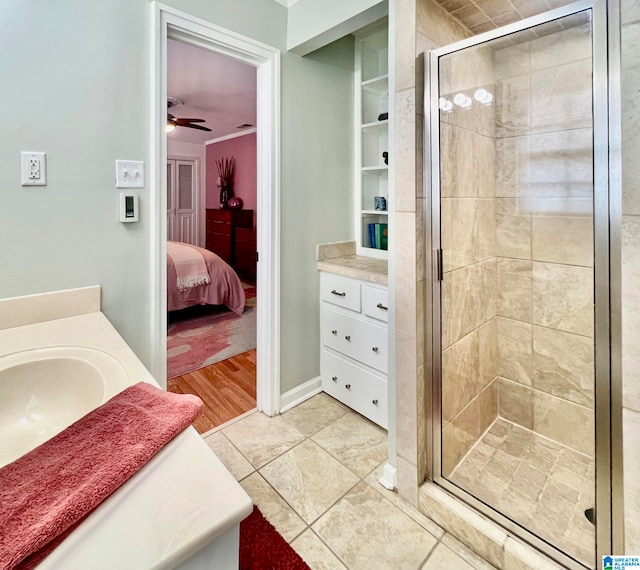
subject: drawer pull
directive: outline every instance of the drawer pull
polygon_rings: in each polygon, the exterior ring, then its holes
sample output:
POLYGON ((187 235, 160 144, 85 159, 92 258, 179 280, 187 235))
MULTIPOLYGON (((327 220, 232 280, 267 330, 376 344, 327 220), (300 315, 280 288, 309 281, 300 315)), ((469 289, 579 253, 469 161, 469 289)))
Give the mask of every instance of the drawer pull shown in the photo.
POLYGON ((331 378, 333 382, 337 382, 337 376, 332 376, 332 378, 331 378))
POLYGON ((351 336, 350 335, 346 335, 345 338, 348 342, 349 341, 351 340, 351 336))
POLYGON ((337 330, 332 330, 331 332, 333 335, 337 335, 337 330))
POLYGON ((345 388, 349 390, 350 390, 351 386, 351 384, 345 384, 345 388))
POLYGON ((382 310, 388 310, 388 307, 383 305, 382 303, 379 303, 375 306, 378 308, 382 310))
POLYGON ((337 296, 346 297, 346 292, 339 292, 334 289, 330 293, 337 296))
POLYGON ((372 399, 372 404, 377 406, 379 401, 377 400, 379 399, 374 399, 373 401, 372 399))
POLYGON ((373 348, 372 346, 372 351, 377 353, 379 349, 378 347, 374 346, 373 348))

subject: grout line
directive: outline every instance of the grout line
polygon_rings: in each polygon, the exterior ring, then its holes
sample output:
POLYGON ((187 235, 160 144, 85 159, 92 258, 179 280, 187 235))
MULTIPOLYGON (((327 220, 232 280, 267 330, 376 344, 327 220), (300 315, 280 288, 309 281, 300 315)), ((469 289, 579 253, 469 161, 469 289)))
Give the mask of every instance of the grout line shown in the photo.
MULTIPOLYGON (((353 472, 342 460, 313 440, 313 436, 344 418, 346 414, 351 414, 355 417, 362 417, 350 409, 346 409, 344 414, 319 430, 310 435, 302 433, 303 439, 258 468, 250 462, 235 444, 222 432, 223 436, 240 455, 248 461, 252 468, 252 472, 243 479, 255 474, 266 484, 269 490, 273 492, 273 496, 279 498, 282 502, 303 524, 304 528, 287 542, 291 544, 306 532, 311 531, 315 536, 344 566, 349 567, 343 560, 331 547, 311 526, 314 525, 359 485, 364 484, 366 489, 375 493, 377 499, 393 509, 393 511, 405 516, 409 523, 413 523, 423 530, 430 536, 434 538, 435 542, 421 566, 426 562, 440 543, 445 544, 437 536, 432 533, 381 492, 374 488, 372 484, 367 480, 384 462, 378 464, 362 476, 353 472), (352 485, 319 515, 312 522, 307 522, 286 498, 282 496, 261 471, 265 467, 277 459, 305 442, 311 441, 338 462, 357 478, 356 482, 352 485)), ((437 523, 418 509, 419 513, 438 527, 437 523)), ((290 420, 286 421, 299 431, 301 431, 290 420)), ((398 496, 403 502, 402 497, 398 496)))

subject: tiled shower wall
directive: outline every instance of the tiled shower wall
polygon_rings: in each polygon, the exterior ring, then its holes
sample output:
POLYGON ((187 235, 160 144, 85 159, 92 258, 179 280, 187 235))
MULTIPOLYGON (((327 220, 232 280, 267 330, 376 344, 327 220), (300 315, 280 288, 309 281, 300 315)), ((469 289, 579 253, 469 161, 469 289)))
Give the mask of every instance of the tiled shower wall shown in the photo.
POLYGON ((637 165, 640 154, 640 64, 640 0, 622 0, 622 74, 622 184, 623 188, 622 205, 622 363, 623 385, 623 432, 625 541, 626 553, 630 555, 640 553, 640 241, 640 170, 637 165))
MULTIPOLYGON (((427 198, 416 183, 422 149, 415 126, 420 123, 422 110, 416 103, 416 55, 471 35, 431 0, 395 0, 392 20, 395 33, 395 69, 396 113, 395 134, 397 159, 396 186, 396 273, 401 277, 396 280, 397 401, 398 483, 400 495, 415 503, 425 472, 426 429, 428 400, 424 388, 425 367, 423 321, 429 317, 429 310, 420 294, 425 279, 422 235, 422 215, 427 209, 427 198)), ((640 552, 640 405, 640 222, 640 171, 636 162, 640 152, 640 56, 640 0, 622 0, 623 217, 622 238, 623 274, 623 315, 624 481, 625 549, 628 554, 640 552)), ((503 224, 512 224, 511 231, 524 233, 524 243, 531 239, 531 224, 522 228, 513 214, 516 196, 498 197, 497 208, 497 242, 505 242, 500 233, 507 231, 503 224)), ((533 386, 517 380, 519 374, 533 374, 528 351, 524 351, 524 372, 517 370, 509 374, 513 386, 533 392, 533 386)), ((545 10, 544 3, 535 2, 529 15, 545 10)), ((498 248, 497 256, 520 261, 519 255, 503 256, 498 248)), ((565 231, 563 240, 572 240, 575 232, 565 231)), ((533 335, 534 324, 510 318, 513 323, 530 324, 533 335)), ((570 159, 564 163, 567 169, 574 168, 570 159)), ((571 263, 563 263, 571 267, 582 267, 571 263)), ((503 336, 503 355, 506 349, 503 336)))
POLYGON ((424 232, 424 218, 428 208, 422 185, 422 132, 423 108, 420 100, 423 77, 420 67, 416 67, 416 55, 469 36, 470 32, 431 0, 397 0, 390 5, 394 11, 389 20, 394 27, 395 128, 394 133, 396 159, 394 197, 395 242, 394 247, 396 322, 396 377, 397 457, 398 491, 407 500, 418 506, 418 487, 425 479, 427 468, 427 408, 431 402, 426 392, 425 375, 425 314, 429 314, 429 308, 425 301, 425 250, 430 247, 424 232))
POLYGON ((451 112, 441 112, 441 230, 445 277, 442 283, 442 371, 443 473, 447 476, 498 415, 584 453, 593 453, 593 261, 591 207, 592 197, 590 38, 588 23, 497 51, 481 47, 440 59, 440 94, 450 101, 459 93, 473 100, 469 109, 454 105, 451 112), (495 96, 494 104, 483 105, 474 100, 474 91, 482 86, 495 96))
POLYGON ((499 399, 499 415, 522 426, 589 455, 593 454, 594 413, 593 408, 593 271, 591 83, 591 54, 589 24, 585 24, 495 51, 496 95, 496 212, 497 230, 496 237, 498 297, 497 308, 499 399))
POLYGON ((496 271, 495 162, 495 106, 482 105, 473 99, 475 90, 482 86, 493 92, 493 59, 491 50, 479 49, 443 59, 440 68, 440 93, 450 102, 456 94, 463 94, 473 101, 469 109, 454 105, 451 112, 441 112, 441 243, 443 251, 442 312, 442 380, 443 472, 447 476, 498 416, 498 353, 496 319, 497 311, 496 271))

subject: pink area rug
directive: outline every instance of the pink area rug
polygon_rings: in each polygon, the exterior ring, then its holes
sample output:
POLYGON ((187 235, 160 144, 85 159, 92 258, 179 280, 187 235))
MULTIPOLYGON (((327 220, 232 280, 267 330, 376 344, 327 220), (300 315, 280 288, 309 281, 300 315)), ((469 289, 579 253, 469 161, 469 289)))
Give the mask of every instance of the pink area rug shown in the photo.
POLYGON ((256 348, 256 290, 254 285, 243 282, 246 298, 246 306, 243 315, 237 315, 224 306, 198 306, 169 313, 168 318, 167 346, 168 352, 168 378, 173 378, 204 367, 256 348))

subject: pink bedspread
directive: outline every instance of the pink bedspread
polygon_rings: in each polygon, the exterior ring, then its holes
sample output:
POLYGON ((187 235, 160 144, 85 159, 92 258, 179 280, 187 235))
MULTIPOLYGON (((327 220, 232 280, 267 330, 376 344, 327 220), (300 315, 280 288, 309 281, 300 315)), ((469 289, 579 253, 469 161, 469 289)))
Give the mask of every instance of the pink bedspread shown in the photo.
POLYGON ((204 258, 211 279, 211 283, 194 287, 184 291, 178 290, 176 270, 170 256, 167 255, 167 302, 169 311, 177 310, 196 305, 225 305, 237 314, 242 314, 245 306, 245 293, 241 281, 233 269, 216 254, 208 250, 189 244, 183 244, 200 252, 204 258))

